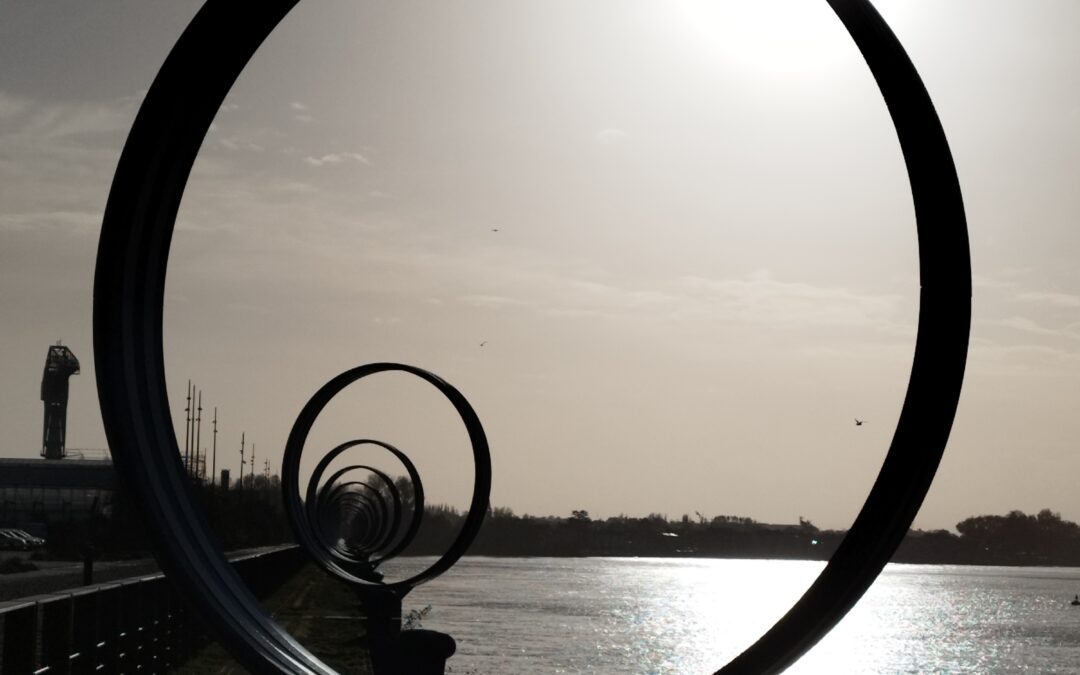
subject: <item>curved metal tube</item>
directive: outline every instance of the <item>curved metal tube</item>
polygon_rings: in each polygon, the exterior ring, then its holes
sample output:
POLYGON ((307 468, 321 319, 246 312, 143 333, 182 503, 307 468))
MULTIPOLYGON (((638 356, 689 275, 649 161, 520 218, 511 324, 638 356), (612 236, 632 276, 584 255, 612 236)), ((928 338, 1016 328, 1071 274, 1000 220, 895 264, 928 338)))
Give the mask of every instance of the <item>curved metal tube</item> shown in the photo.
POLYGON ((935 475, 953 423, 965 369, 971 313, 971 271, 966 222, 959 183, 945 134, 920 77, 894 34, 873 7, 863 0, 828 0, 861 51, 883 95, 899 137, 912 190, 918 235, 921 285, 919 321, 912 369, 899 421, 882 468, 857 518, 822 573, 795 605, 766 634, 722 669, 721 673, 777 673, 788 667, 836 625, 871 585, 906 535, 935 475))
MULTIPOLYGON (((330 476, 319 490, 317 502, 323 499, 323 491, 327 486, 335 484, 341 476, 351 471, 358 470, 367 470, 379 478, 386 487, 390 495, 393 507, 391 511, 391 521, 388 525, 385 537, 377 542, 374 546, 372 554, 385 549, 397 534, 399 530, 403 507, 399 491, 391 478, 385 473, 380 470, 368 465, 350 465, 339 470, 330 476)), ((317 483, 322 471, 313 475, 309 482, 309 486, 313 483, 317 483)), ((373 568, 386 557, 373 561, 367 561, 373 568)), ((414 510, 414 520, 419 521, 421 514, 414 510)), ((309 521, 312 513, 309 509, 309 521)), ((308 506, 307 501, 304 506, 308 506)))
MULTIPOLYGON (((320 459, 309 480, 304 503, 306 505, 315 503, 317 486, 330 463, 348 449, 361 445, 368 444, 382 448, 392 454, 401 462, 407 473, 413 492, 413 513, 408 527, 399 543, 382 555, 374 565, 398 555, 411 543, 419 529, 424 511, 424 494, 423 485, 416 467, 406 454, 391 444, 372 439, 356 439, 338 445, 320 459)), ((297 525, 291 521, 293 513, 289 512, 290 522, 295 531, 297 525)))
MULTIPOLYGON (((474 467, 473 496, 462 528, 448 550, 428 568, 405 580, 377 585, 382 589, 402 596, 414 587, 437 576, 454 564, 464 553, 475 537, 486 513, 491 480, 490 454, 482 427, 467 400, 453 387, 430 372, 402 364, 381 363, 357 367, 338 375, 321 388, 309 401, 295 422, 287 443, 282 465, 282 489, 291 524, 298 539, 322 568, 332 575, 359 586, 374 585, 369 581, 351 573, 329 555, 319 549, 316 538, 303 516, 303 505, 299 496, 299 465, 307 435, 319 413, 334 396, 350 384, 376 373, 397 371, 412 374, 435 386, 454 405, 468 432, 473 452, 474 467)), ((415 487, 420 487, 419 476, 405 454, 389 444, 371 439, 362 439, 341 444, 319 461, 322 471, 331 460, 346 449, 364 443, 376 444, 396 455, 406 466, 415 487)), ((309 502, 315 498, 315 485, 309 480, 307 494, 309 502)), ((416 513, 423 512, 418 493, 416 513)), ((403 541, 393 551, 394 555, 408 543, 403 541)))
POLYGON ((366 529, 364 538, 355 543, 360 550, 365 550, 373 541, 383 536, 389 524, 390 514, 383 497, 376 489, 366 483, 355 481, 338 484, 325 493, 325 498, 318 508, 333 512, 339 512, 344 504, 356 502, 370 507, 370 513, 372 520, 366 529), (367 488, 371 493, 371 497, 362 493, 350 492, 349 488, 353 486, 367 488))
MULTIPOLYGON (((94 338, 97 384, 104 425, 118 475, 144 511, 162 570, 208 621, 235 658, 254 672, 327 673, 333 672, 272 621, 218 551, 194 502, 180 460, 166 393, 162 344, 162 305, 169 246, 182 193, 200 145, 223 99, 255 50, 296 1, 267 0, 257 3, 208 0, 176 43, 146 95, 119 160, 104 216, 94 278, 94 338)), ((970 322, 971 275, 965 217, 957 177, 944 132, 918 74, 887 25, 866 0, 828 0, 870 66, 896 127, 911 183, 918 230, 921 286, 918 333, 907 395, 889 452, 859 516, 826 568, 800 601, 765 635, 721 672, 779 672, 817 642, 859 599, 899 545, 929 488, 950 432, 963 379, 970 322)), ((338 390, 367 375, 394 369, 413 373, 439 388, 453 403, 468 429, 477 469, 469 515, 452 549, 427 570, 403 582, 385 586, 400 596, 451 567, 477 532, 486 511, 491 474, 487 442, 478 418, 458 391, 428 372, 395 364, 372 364, 343 373, 323 387, 302 411, 285 452, 295 473, 306 436, 319 411, 338 390)), ((317 543, 304 518, 295 480, 285 490, 287 509, 303 544, 310 549, 317 543)), ((332 572, 341 568, 325 556, 319 563, 332 572)), ((377 585, 354 577, 359 585, 377 585)))

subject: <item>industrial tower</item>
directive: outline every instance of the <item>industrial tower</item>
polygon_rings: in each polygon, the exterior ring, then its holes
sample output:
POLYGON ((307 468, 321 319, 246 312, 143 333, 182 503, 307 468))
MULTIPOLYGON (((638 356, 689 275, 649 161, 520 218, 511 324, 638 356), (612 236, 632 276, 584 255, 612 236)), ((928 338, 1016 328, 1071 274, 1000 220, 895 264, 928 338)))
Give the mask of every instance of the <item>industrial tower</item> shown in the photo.
POLYGON ((43 445, 41 455, 47 459, 62 459, 65 455, 66 417, 70 376, 80 372, 80 363, 69 348, 57 342, 56 346, 50 346, 47 356, 41 387, 41 399, 44 403, 43 445))

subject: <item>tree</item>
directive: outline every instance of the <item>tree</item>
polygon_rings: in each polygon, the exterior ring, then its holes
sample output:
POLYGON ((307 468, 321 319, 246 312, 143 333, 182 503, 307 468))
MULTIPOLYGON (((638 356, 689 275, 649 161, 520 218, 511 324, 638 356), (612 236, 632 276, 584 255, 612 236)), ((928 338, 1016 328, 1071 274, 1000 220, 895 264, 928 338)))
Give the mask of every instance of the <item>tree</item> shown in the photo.
POLYGON ((592 521, 587 510, 573 510, 571 516, 570 521, 580 523, 587 523, 592 521))

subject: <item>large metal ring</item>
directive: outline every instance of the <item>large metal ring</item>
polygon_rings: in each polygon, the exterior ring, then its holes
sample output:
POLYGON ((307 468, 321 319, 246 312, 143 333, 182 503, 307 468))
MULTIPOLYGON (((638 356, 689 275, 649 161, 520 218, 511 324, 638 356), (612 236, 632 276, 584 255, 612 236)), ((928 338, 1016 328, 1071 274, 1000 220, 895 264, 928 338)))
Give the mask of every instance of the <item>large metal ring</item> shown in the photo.
MULTIPOLYGON (((148 519, 161 565, 184 595, 195 603, 239 661, 256 672, 331 672, 270 620, 216 549, 203 518, 193 504, 180 458, 167 400, 162 349, 162 306, 168 250, 180 200, 197 151, 223 99, 253 53, 297 0, 266 0, 256 3, 208 0, 181 36, 146 95, 119 161, 104 216, 94 286, 94 336, 97 382, 105 429, 118 473, 148 519)), ((894 122, 907 166, 915 208, 920 260, 920 312, 912 373, 897 429, 880 473, 858 517, 822 574, 786 615, 756 643, 733 660, 722 672, 776 672, 791 664, 834 626, 870 586, 907 532, 933 479, 953 422, 965 366, 970 320, 971 273, 965 218, 958 180, 943 130, 919 76, 895 36, 867 0, 827 0, 861 51, 879 86, 894 122)))

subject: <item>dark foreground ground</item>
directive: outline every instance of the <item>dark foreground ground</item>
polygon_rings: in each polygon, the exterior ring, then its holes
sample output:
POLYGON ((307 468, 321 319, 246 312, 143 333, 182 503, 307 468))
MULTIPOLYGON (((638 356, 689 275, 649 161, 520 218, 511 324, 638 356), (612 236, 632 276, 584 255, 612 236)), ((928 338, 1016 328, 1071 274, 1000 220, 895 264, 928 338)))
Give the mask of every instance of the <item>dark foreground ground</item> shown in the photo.
MULTIPOLYGON (((343 675, 369 675, 372 671, 367 650, 359 643, 362 635, 355 595, 313 566, 307 565, 292 579, 266 600, 265 605, 275 618, 303 645, 343 675)), ((64 561, 33 561, 39 570, 14 574, 0 574, 0 601, 56 592, 81 586, 83 578, 83 563, 64 561)), ((240 666, 217 644, 211 644, 176 672, 188 675, 219 674, 224 675, 243 674, 249 672, 240 666)), ((131 577, 158 573, 159 569, 154 559, 128 561, 95 562, 92 582, 98 583, 131 577)), ((236 551, 229 556, 240 555, 258 550, 236 551)))
MULTIPOLYGON (((83 566, 81 562, 61 561, 31 561, 39 569, 35 571, 7 574, 0 574, 0 602, 30 596, 46 594, 81 586, 83 581, 83 566)), ((160 570, 153 559, 136 560, 109 562, 98 562, 94 564, 93 583, 101 583, 131 577, 155 574, 160 570)), ((13 557, 4 554, 3 558, 13 557)))
MULTIPOLYGON (((83 563, 70 561, 49 561, 31 560, 32 564, 39 568, 35 571, 7 574, 0 574, 0 602, 31 596, 52 593, 82 586, 83 582, 83 563)), ((132 577, 155 574, 160 571, 156 561, 151 558, 116 561, 95 561, 93 566, 92 583, 97 584, 132 577)), ((226 555, 231 558, 274 548, 273 547, 238 550, 226 555)), ((27 558, 26 554, 5 552, 0 559, 5 559, 13 557, 27 558)))
MULTIPOLYGON (((265 604, 276 620, 310 651, 343 675, 368 675, 372 672, 368 651, 359 643, 363 632, 359 625, 359 613, 354 594, 313 566, 308 564, 292 579, 268 599, 265 604)), ((249 672, 240 666, 218 644, 211 644, 176 672, 185 675, 237 675, 249 672)))

